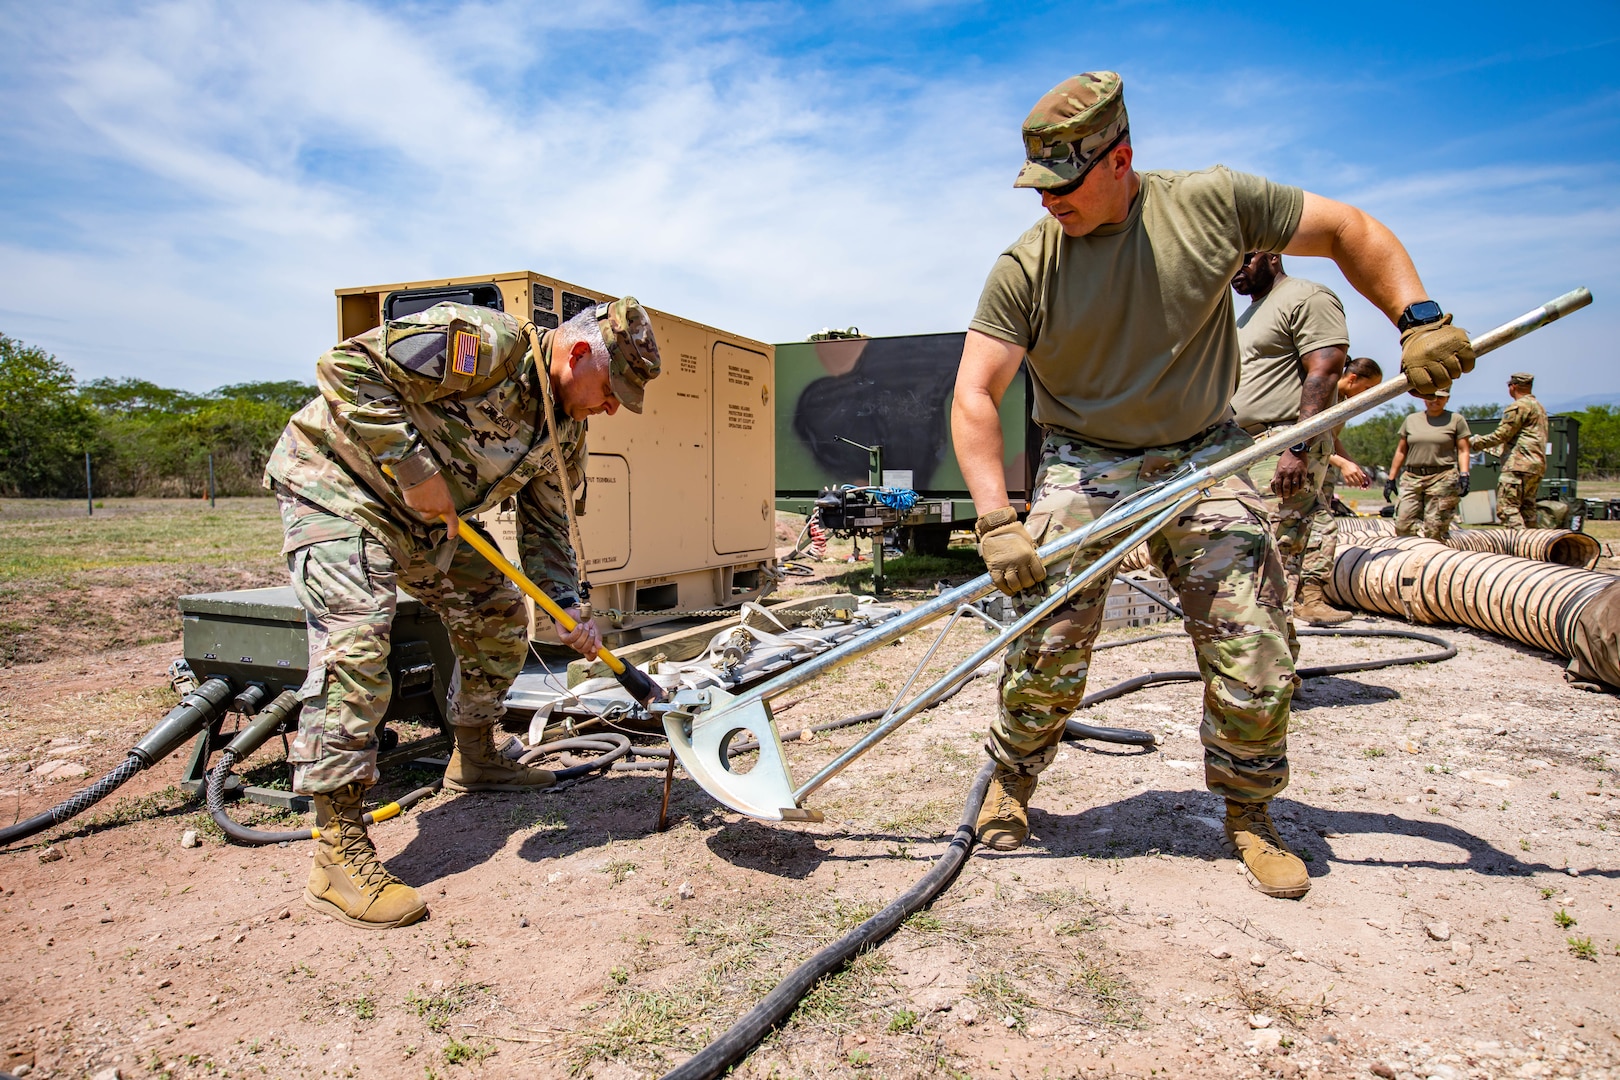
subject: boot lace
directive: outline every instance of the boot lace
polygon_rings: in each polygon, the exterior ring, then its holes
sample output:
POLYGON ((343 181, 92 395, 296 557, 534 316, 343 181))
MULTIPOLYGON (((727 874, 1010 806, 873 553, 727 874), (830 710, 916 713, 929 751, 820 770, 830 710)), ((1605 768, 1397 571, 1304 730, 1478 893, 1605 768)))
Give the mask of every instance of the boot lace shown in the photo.
POLYGON ((1254 835, 1270 848, 1280 851, 1286 850, 1266 807, 1262 804, 1249 804, 1244 807, 1243 811, 1248 831, 1254 835))
POLYGON ((398 883, 398 879, 388 872, 377 857, 375 848, 365 829, 344 818, 339 831, 337 847, 345 864, 350 868, 356 879, 357 886, 365 892, 378 892, 388 885, 398 883))

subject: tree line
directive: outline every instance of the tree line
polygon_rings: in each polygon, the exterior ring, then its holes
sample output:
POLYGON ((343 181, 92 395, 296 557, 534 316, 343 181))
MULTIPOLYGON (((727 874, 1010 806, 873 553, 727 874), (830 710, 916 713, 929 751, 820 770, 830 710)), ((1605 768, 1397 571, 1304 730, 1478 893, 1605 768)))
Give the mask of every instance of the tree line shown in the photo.
POLYGON ((85 495, 84 454, 90 452, 95 496, 201 497, 208 493, 208 456, 213 453, 216 492, 221 495, 262 494, 260 480, 267 457, 290 415, 319 393, 315 386, 292 380, 238 383, 201 394, 161 387, 147 380, 133 378, 78 381, 70 367, 43 350, 0 334, 0 497, 72 497, 85 495))

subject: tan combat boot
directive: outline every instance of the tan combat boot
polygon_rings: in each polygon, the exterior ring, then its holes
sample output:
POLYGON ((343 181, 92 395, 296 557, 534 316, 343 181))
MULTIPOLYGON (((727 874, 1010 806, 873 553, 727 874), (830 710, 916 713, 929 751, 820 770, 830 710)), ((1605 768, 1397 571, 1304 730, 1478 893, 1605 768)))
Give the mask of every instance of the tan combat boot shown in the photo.
POLYGON ((1269 813, 1269 805, 1264 802, 1240 802, 1227 799, 1224 828, 1228 853, 1241 858, 1247 870, 1251 885, 1269 896, 1284 898, 1299 898, 1307 892, 1311 884, 1304 862, 1283 845, 1269 813))
POLYGON ((312 796, 316 811, 317 847, 304 898, 308 906, 349 924, 370 929, 384 929, 408 925, 426 916, 428 910, 414 889, 398 880, 384 868, 367 833, 363 817, 363 785, 356 781, 332 793, 312 796))
POLYGON ((977 821, 978 838, 981 843, 995 850, 1012 850, 1020 846, 1029 835, 1028 804, 1037 783, 1037 777, 1020 774, 997 764, 977 821))
POLYGON ((525 765, 503 754, 496 746, 493 727, 480 728, 452 726, 455 746, 444 777, 444 789, 457 792, 538 790, 555 784, 555 775, 546 770, 525 765))
POLYGON ((1293 617, 1315 626, 1328 626, 1341 624, 1354 618, 1354 613, 1335 608, 1327 600, 1319 583, 1303 583, 1300 587, 1299 596, 1293 608, 1293 617))

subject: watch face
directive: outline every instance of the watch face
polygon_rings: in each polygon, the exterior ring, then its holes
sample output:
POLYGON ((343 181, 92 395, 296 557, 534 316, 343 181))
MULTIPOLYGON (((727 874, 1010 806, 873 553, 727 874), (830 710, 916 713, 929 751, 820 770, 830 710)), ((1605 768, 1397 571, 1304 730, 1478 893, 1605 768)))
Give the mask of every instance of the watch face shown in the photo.
POLYGON ((1410 305, 1405 311, 1403 320, 1407 326, 1420 325, 1439 320, 1442 316, 1443 312, 1438 302, 1430 300, 1426 300, 1410 305))

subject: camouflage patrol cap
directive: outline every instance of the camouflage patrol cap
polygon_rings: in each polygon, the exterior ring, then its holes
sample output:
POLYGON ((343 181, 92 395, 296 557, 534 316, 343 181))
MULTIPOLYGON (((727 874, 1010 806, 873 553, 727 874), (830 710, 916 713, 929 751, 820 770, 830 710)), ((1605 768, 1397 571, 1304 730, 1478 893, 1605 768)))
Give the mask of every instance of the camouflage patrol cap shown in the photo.
POLYGON ((1508 378, 1509 384, 1522 385, 1528 387, 1533 386, 1534 377, 1531 373, 1521 372, 1512 373, 1508 378))
POLYGON ((1040 98, 1021 126, 1028 160, 1015 181, 1015 186, 1040 189, 1060 187, 1078 179, 1104 153, 1111 148, 1128 132, 1128 118, 1123 100, 1122 79, 1116 72, 1087 72, 1065 80, 1040 98))
POLYGON ((643 410, 645 384, 660 373, 660 355, 651 324, 644 310, 636 298, 628 296, 611 302, 598 304, 595 311, 602 337, 609 355, 609 376, 614 395, 624 407, 639 415, 643 410))

